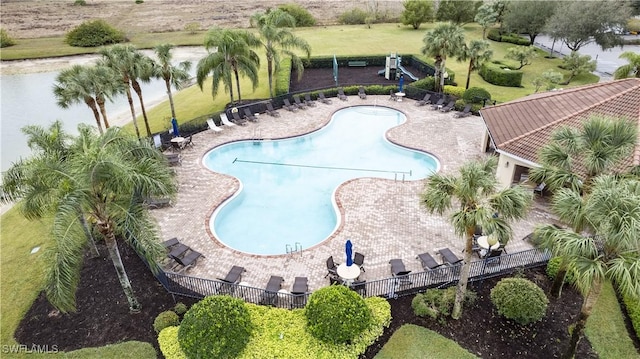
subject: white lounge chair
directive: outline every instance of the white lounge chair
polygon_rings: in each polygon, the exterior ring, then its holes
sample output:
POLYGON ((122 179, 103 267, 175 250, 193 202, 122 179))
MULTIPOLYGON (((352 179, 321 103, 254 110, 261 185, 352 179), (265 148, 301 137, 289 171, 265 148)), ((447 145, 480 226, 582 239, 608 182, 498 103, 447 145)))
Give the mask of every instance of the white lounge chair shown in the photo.
POLYGON ((213 119, 208 119, 207 122, 210 130, 215 131, 213 132, 218 132, 223 131, 223 128, 218 127, 215 123, 213 119))
POLYGON ((221 113, 220 116, 221 120, 223 124, 230 127, 237 126, 237 125, 231 122, 228 118, 226 114, 227 113, 221 113))

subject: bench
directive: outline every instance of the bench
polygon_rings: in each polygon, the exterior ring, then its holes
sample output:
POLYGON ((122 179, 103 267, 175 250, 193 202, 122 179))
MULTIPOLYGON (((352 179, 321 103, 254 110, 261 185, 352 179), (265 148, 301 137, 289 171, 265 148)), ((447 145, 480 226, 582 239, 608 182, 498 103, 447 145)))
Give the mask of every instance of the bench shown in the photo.
POLYGON ((367 62, 365 61, 349 61, 348 64, 349 67, 365 67, 367 66, 367 62))

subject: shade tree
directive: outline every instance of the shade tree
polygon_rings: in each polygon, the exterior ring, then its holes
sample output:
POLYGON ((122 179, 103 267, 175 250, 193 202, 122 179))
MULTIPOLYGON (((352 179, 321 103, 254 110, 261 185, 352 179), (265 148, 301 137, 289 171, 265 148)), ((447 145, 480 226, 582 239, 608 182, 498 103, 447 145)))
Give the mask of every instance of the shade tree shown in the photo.
POLYGON ((591 59, 591 55, 581 55, 576 51, 572 51, 570 55, 563 58, 562 68, 569 71, 569 76, 563 84, 569 84, 574 77, 586 72, 588 73, 592 72, 596 70, 596 61, 591 59))
POLYGON ((431 21, 434 15, 434 8, 433 1, 427 0, 407 0, 403 2, 404 11, 401 14, 400 21, 401 19, 402 24, 411 26, 417 30, 420 26, 423 23, 431 21))
POLYGON ((462 25, 473 22, 478 8, 482 5, 482 1, 469 1, 447 0, 440 0, 438 4, 435 17, 437 21, 444 22, 450 21, 455 24, 462 25))
POLYGON ((465 89, 469 88, 471 73, 481 67, 483 63, 490 60, 493 55, 490 44, 486 41, 482 40, 471 40, 468 46, 466 44, 461 56, 461 59, 469 61, 467 77, 465 89))
POLYGON ((160 44, 154 48, 157 59, 154 63, 154 73, 155 77, 160 78, 164 81, 170 105, 172 116, 172 118, 176 118, 175 106, 172 94, 172 87, 178 90, 182 89, 183 85, 190 77, 191 61, 183 61, 176 65, 172 64, 173 56, 171 51, 175 46, 171 44, 160 44))
POLYGON ((539 34, 543 33, 548 20, 554 13, 558 3, 554 1, 511 1, 504 16, 503 26, 507 31, 528 35, 532 44, 534 44, 536 38, 539 34))
POLYGON ((434 75, 435 77, 436 88, 441 92, 444 88, 444 84, 446 67, 446 61, 448 57, 453 57, 462 58, 465 50, 465 44, 464 33, 462 27, 453 23, 450 22, 437 25, 434 29, 428 31, 423 38, 424 45, 422 49, 423 54, 433 57, 435 61, 436 70, 434 75))

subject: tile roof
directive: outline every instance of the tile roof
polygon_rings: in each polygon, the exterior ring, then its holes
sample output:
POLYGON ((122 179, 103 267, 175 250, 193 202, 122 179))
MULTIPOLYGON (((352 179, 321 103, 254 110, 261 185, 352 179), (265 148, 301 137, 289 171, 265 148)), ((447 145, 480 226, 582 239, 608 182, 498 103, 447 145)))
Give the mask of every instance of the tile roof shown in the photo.
MULTIPOLYGON (((536 163, 539 149, 547 143, 552 133, 560 127, 566 126, 577 127, 591 115, 596 114, 626 118, 636 122, 640 128, 640 78, 626 79, 583 86, 565 90, 548 92, 536 94, 495 106, 483 108, 480 112, 496 149, 536 163)), ((640 138, 632 156, 624 163, 624 167, 640 165, 640 138)))

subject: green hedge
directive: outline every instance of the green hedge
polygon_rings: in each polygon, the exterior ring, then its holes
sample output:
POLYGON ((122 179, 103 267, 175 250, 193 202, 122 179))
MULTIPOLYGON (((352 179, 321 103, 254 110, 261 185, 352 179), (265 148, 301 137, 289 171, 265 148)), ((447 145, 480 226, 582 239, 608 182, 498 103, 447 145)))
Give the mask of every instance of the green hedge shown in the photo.
POLYGON ((483 88, 477 87, 472 87, 464 91, 462 97, 466 103, 471 103, 482 104, 484 99, 491 100, 491 96, 490 92, 483 88))
POLYGON ((291 58, 281 61, 279 68, 275 75, 275 96, 278 96, 289 93, 292 67, 292 63, 291 58))
POLYGON ((462 98, 462 97, 465 92, 465 88, 463 87, 454 86, 450 85, 445 85, 444 90, 443 92, 446 94, 451 95, 457 98, 462 98))
POLYGON ((487 33, 487 38, 494 41, 501 42, 505 42, 523 46, 527 46, 531 45, 530 39, 523 38, 516 34, 505 34, 501 33, 499 29, 493 28, 495 29, 490 29, 487 33))
POLYGON ((523 75, 523 71, 517 70, 507 70, 503 69, 504 65, 497 64, 491 63, 484 63, 479 70, 480 76, 486 81, 492 84, 500 86, 513 87, 522 87, 521 83, 523 75))
POLYGON ((637 337, 640 337, 640 302, 637 298, 633 298, 628 296, 624 296, 623 299, 627 312, 637 337))

